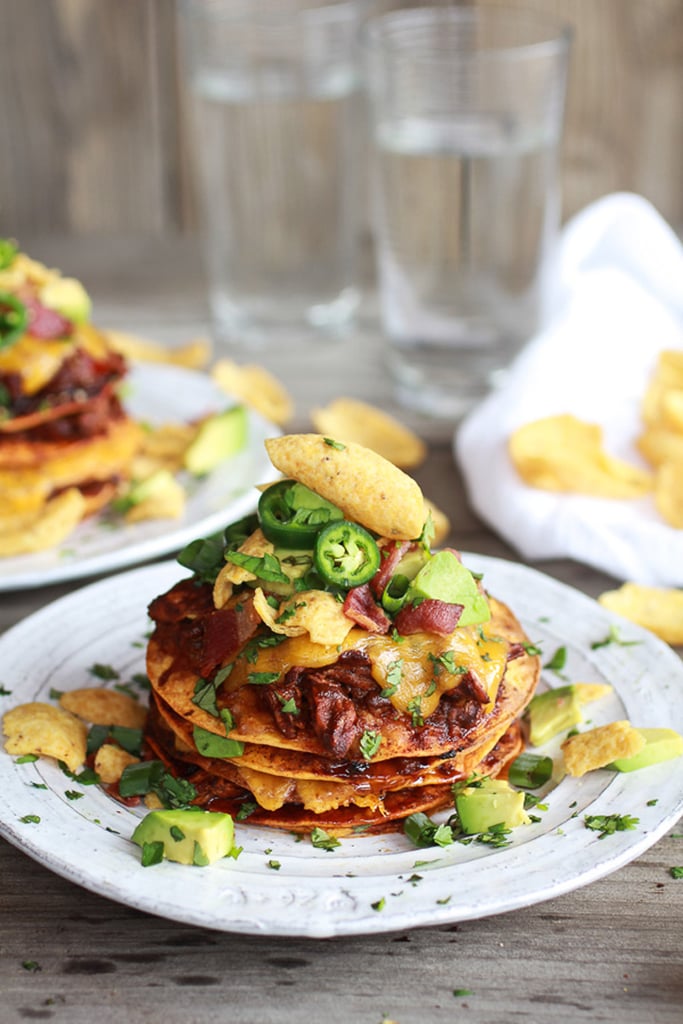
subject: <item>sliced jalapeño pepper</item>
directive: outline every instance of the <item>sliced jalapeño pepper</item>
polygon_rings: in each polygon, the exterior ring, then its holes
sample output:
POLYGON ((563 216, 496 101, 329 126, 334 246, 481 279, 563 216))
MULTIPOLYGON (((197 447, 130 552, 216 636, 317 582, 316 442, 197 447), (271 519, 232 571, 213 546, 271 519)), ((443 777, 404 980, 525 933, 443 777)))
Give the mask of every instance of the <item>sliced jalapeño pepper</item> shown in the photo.
POLYGON ((321 529, 333 521, 344 519, 341 510, 300 483, 292 480, 282 480, 272 485, 261 494, 258 505, 258 517, 261 528, 266 538, 279 547, 296 550, 313 549, 317 536, 321 529))
POLYGON ((314 552, 314 566, 326 583, 346 589, 362 585, 372 579, 380 565, 380 552, 374 538, 362 527, 357 524, 345 521, 331 523, 318 534, 314 552))
POLYGON ((7 348, 17 341, 25 331, 28 325, 28 312, 25 305, 13 294, 6 292, 0 292, 0 350, 7 348))

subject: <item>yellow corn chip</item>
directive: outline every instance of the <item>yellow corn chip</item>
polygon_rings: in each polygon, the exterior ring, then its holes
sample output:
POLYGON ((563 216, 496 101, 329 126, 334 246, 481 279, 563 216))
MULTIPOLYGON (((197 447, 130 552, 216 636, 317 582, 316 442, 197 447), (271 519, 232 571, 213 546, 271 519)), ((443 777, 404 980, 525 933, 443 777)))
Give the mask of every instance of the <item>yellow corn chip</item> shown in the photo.
POLYGON ((638 498, 652 490, 652 481, 649 474, 632 465, 608 455, 603 448, 602 430, 599 426, 584 422, 571 415, 558 415, 534 421, 516 430, 509 440, 509 451, 514 465, 523 480, 531 486, 546 490, 611 498, 638 498))
POLYGON ((367 403, 349 398, 338 398, 325 407, 311 410, 311 419, 317 432, 344 441, 351 441, 373 450, 400 468, 412 468, 421 464, 426 456, 426 446, 419 437, 389 414, 367 403))
POLYGON ((96 751, 94 762, 94 769, 103 784, 107 785, 118 783, 124 770, 128 765, 140 762, 138 758, 119 747, 109 743, 105 743, 96 751))
POLYGON ((653 466, 657 467, 667 462, 683 462, 683 435, 675 431, 662 426, 654 426, 645 430, 637 439, 636 446, 643 457, 653 466))
POLYGON ((147 709, 132 698, 126 694, 103 688, 92 687, 63 692, 59 699, 61 707, 82 719, 91 723, 106 725, 115 725, 133 728, 141 728, 146 720, 147 709))
POLYGON ((641 733, 626 720, 618 721, 570 736, 561 745, 568 774, 577 777, 607 765, 618 758, 634 756, 645 746, 645 741, 641 733))
POLYGON ((656 472, 654 498, 656 507, 663 519, 674 528, 683 529, 683 461, 678 462, 666 462, 661 465, 656 472))
POLYGON ((264 368, 257 365, 239 365, 227 359, 221 359, 213 365, 211 375, 216 383, 229 394, 234 396, 253 408, 268 420, 280 426, 284 425, 292 417, 294 409, 292 399, 282 384, 264 368))
POLYGON ((8 753, 17 755, 32 754, 49 756, 65 763, 71 772, 75 772, 83 765, 86 756, 87 732, 85 724, 67 710, 43 702, 33 702, 21 705, 7 712, 3 718, 3 728, 7 737, 5 748, 8 753))
POLYGON ((613 692, 613 687, 609 684, 581 682, 577 682, 572 684, 576 695, 581 705, 592 702, 610 694, 613 692))
POLYGON ((300 434, 268 439, 265 444, 273 465, 285 475, 299 481, 341 509, 347 519, 359 523, 380 536, 392 539, 414 539, 420 536, 425 520, 424 498, 416 481, 374 451, 352 442, 344 443, 316 434, 300 434))
POLYGON ((683 589, 653 587, 627 582, 618 589, 606 592, 599 596, 598 601, 604 607, 649 630, 667 642, 674 645, 683 644, 683 589))
POLYGON ((183 346, 175 348, 166 346, 154 341, 126 332, 115 330, 108 330, 103 332, 111 348, 128 359, 143 362, 167 363, 188 368, 200 369, 206 366, 211 354, 211 345, 207 339, 196 339, 183 346))

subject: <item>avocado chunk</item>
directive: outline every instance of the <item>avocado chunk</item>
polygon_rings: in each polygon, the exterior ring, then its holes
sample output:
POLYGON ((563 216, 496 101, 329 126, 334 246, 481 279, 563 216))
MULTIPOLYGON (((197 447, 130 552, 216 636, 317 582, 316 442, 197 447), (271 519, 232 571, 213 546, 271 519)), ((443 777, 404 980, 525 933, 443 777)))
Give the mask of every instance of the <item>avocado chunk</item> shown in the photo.
POLYGON ((115 507, 120 511, 125 511, 131 507, 153 498, 157 499, 170 494, 174 494, 178 490, 179 485, 169 470, 165 469, 159 469, 143 480, 133 482, 125 494, 115 502, 115 507))
POLYGON ((463 831, 468 834, 476 834, 486 832, 494 826, 501 825, 506 828, 512 828, 531 822, 524 808, 525 797, 523 792, 513 789, 506 780, 484 778, 475 786, 467 786, 455 797, 455 806, 463 831))
POLYGON ((184 457, 184 466, 192 475, 200 476, 212 471, 223 461, 243 450, 247 442, 248 422, 245 406, 236 406, 206 418, 201 424, 195 437, 186 450, 184 457))
POLYGON ((142 847, 150 843, 163 843, 165 858, 179 863, 206 866, 228 855, 233 847, 234 837, 234 827, 232 817, 227 814, 191 809, 153 810, 138 824, 131 838, 133 842, 142 847))
POLYGON ((561 732, 569 729, 583 720, 579 696, 574 686, 570 684, 534 696, 530 702, 527 710, 530 729, 529 739, 533 746, 540 746, 561 732))
POLYGON ((460 561, 452 551, 443 550, 434 554, 419 571, 412 581, 406 593, 406 603, 421 599, 433 599, 463 606, 463 611, 458 622, 458 626, 476 625, 490 620, 490 609, 486 597, 479 589, 477 582, 472 574, 460 561))
POLYGON ((74 278, 58 278, 46 284, 39 292, 39 299, 43 305, 58 312, 73 323, 80 324, 87 322, 91 314, 91 300, 80 281, 74 278))
POLYGON ((607 767, 623 772, 628 772, 651 766, 681 756, 683 752, 683 736, 669 728, 641 728, 636 730, 644 737, 645 745, 638 753, 628 757, 617 759, 607 767))

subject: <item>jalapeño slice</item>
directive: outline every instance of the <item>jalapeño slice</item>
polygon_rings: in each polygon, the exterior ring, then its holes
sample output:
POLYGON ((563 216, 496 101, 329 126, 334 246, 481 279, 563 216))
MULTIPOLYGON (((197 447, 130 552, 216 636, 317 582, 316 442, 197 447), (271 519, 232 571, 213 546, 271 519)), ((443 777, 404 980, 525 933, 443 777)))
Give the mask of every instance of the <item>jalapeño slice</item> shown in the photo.
POLYGON ((380 554, 378 546, 369 532, 357 524, 346 521, 332 523, 323 529, 317 537, 314 554, 315 568, 326 583, 346 589, 362 585, 372 579, 380 566, 380 554))
POLYGON ((25 305, 17 297, 10 293, 2 291, 0 295, 0 350, 7 348, 19 339, 25 331, 28 325, 28 312, 25 305))
POLYGON ((319 531, 330 522, 343 519, 341 510, 302 484, 291 480, 282 480, 268 487, 261 495, 258 505, 258 517, 262 531, 268 540, 279 547, 296 550, 313 549, 319 531))

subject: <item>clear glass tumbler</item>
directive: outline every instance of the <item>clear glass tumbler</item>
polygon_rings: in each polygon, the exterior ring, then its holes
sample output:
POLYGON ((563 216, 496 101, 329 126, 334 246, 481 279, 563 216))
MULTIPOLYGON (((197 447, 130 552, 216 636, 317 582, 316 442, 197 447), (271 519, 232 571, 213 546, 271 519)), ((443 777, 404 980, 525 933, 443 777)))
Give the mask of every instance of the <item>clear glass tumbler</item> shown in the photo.
POLYGON ((371 111, 374 190, 374 228, 383 328, 388 341, 388 363, 399 401, 426 414, 458 419, 499 379, 514 356, 539 327, 544 291, 560 220, 559 161, 570 37, 567 27, 538 13, 485 7, 441 6, 397 10, 369 19, 363 31, 364 64, 371 111))
POLYGON ((193 134, 193 157, 215 332, 218 343, 249 347, 264 345, 290 331, 292 335, 344 326, 352 317, 359 303, 357 251, 361 204, 358 199, 359 109, 358 29, 361 3, 357 0, 179 0, 181 36, 187 83, 187 110, 193 134))

